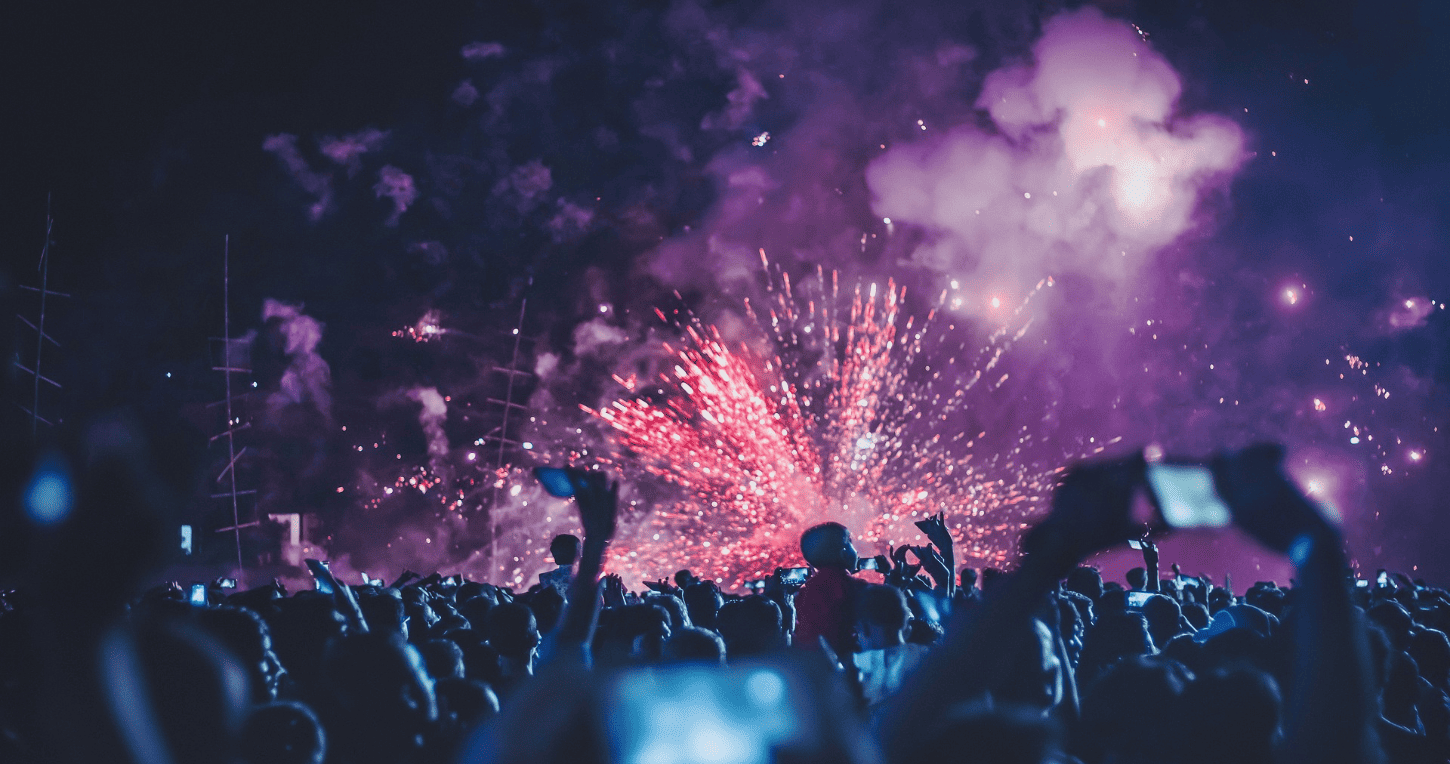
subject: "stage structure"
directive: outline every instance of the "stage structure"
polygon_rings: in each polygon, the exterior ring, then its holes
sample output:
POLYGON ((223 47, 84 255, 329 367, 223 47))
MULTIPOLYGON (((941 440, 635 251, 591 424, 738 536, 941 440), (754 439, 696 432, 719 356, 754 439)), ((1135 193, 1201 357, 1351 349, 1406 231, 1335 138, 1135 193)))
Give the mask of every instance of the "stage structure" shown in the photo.
POLYGON ((213 343, 219 343, 220 353, 214 356, 213 370, 222 372, 225 380, 225 398, 207 405, 209 409, 224 407, 225 425, 223 431, 209 438, 212 444, 225 439, 227 450, 227 462, 214 482, 225 490, 211 494, 212 498, 230 502, 232 525, 216 529, 217 533, 232 532, 236 554, 236 578, 243 578, 243 562, 241 540, 241 529, 258 526, 261 521, 253 519, 245 523, 241 522, 240 504, 242 496, 256 496, 256 489, 238 489, 237 464, 246 453, 248 447, 236 448, 236 434, 252 426, 235 413, 237 398, 246 398, 250 393, 244 390, 239 396, 234 393, 233 375, 248 375, 252 373, 250 359, 251 339, 233 339, 230 332, 229 287, 229 234, 224 239, 223 282, 223 336, 210 338, 213 343))
POLYGON ((28 368, 18 353, 13 365, 33 378, 33 388, 30 407, 17 402, 20 408, 30 417, 32 426, 32 440, 38 440, 40 423, 53 427, 61 421, 57 415, 54 422, 40 415, 42 382, 58 390, 62 389, 62 384, 43 374, 42 365, 47 341, 59 350, 61 344, 45 331, 49 297, 71 298, 70 294, 49 290, 48 273, 52 246, 53 218, 48 197, 44 240, 38 266, 40 281, 39 286, 20 285, 21 290, 37 293, 39 298, 39 308, 35 321, 31 320, 21 313, 17 313, 18 320, 36 334, 36 350, 28 368))

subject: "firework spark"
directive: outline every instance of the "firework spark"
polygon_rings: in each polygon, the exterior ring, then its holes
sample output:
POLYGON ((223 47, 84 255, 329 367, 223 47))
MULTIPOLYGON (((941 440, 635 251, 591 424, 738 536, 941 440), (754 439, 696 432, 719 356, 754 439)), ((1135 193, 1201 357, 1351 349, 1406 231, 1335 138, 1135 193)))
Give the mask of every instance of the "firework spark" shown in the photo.
MULTIPOLYGON (((1024 427, 1009 448, 984 455, 976 451, 988 434, 969 425, 968 400, 974 390, 990 394, 1007 382, 1008 374, 993 374, 1001 358, 1030 328, 1029 295, 972 359, 940 358, 937 325, 946 292, 922 320, 906 314, 904 287, 857 284, 843 300, 837 274, 818 271, 809 291, 793 288, 788 274, 776 269, 765 305, 744 305, 766 339, 767 352, 724 340, 719 330, 686 311, 656 314, 682 331, 683 343, 664 347, 674 364, 655 381, 615 378, 630 394, 599 409, 582 408, 611 427, 615 437, 613 463, 627 474, 635 469, 682 489, 683 498, 650 512, 613 552, 613 569, 655 577, 666 571, 641 569, 649 559, 690 565, 695 572, 735 586, 798 558, 797 543, 802 529, 830 519, 848 524, 866 549, 921 541, 913 520, 946 509, 960 549, 979 562, 1003 562, 1027 516, 1050 485, 1053 471, 1030 463, 1023 453, 1032 436, 1024 427)), ((1052 283, 1045 278, 1032 293, 1052 283)))

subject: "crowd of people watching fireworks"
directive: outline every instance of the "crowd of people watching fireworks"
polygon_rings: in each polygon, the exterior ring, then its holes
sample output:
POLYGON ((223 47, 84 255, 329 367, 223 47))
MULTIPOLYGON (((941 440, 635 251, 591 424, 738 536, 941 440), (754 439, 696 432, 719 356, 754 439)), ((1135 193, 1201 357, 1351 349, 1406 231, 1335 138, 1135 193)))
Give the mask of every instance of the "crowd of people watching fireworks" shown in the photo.
POLYGON ((1274 449, 1249 449, 1215 461, 1214 476, 1239 528, 1294 562, 1294 583, 1258 582, 1243 592, 1161 569, 1154 543, 1143 543, 1144 565, 1119 583, 1080 563, 1089 555, 1141 536, 1127 509, 1142 477, 1142 459, 1082 464, 1066 472, 1046 518, 1028 532, 1013 570, 955 568, 952 540, 941 515, 918 523, 930 543, 861 561, 846 527, 827 522, 800 536, 810 575, 801 583, 783 568, 750 591, 728 592, 683 570, 634 592, 601 568, 616 522, 617 488, 600 472, 573 472, 584 537, 560 536, 550 548, 557 566, 526 591, 453 577, 404 575, 389 585, 344 585, 318 564, 316 588, 288 594, 278 583, 232 593, 212 587, 200 603, 175 584, 133 594, 160 527, 139 467, 124 454, 100 451, 79 481, 72 517, 10 537, 13 581, 0 604, 0 760, 191 763, 624 762, 1158 762, 1439 762, 1450 756, 1450 594, 1399 574, 1359 585, 1349 573, 1340 535, 1284 477, 1274 449), (66 563, 79 554, 110 575, 98 577, 66 563), (861 569, 875 570, 885 583, 866 583, 861 569))

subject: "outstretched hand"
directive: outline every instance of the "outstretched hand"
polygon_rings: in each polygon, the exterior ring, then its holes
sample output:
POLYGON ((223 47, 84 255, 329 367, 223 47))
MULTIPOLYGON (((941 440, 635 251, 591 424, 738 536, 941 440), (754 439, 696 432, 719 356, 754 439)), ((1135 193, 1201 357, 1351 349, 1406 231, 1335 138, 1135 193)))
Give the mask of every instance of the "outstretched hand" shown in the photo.
POLYGON ((1024 536, 1022 548, 1030 560, 1042 560, 1064 572, 1088 555, 1137 537, 1139 529, 1131 520, 1131 504, 1135 493, 1144 482, 1146 464, 1140 453, 1124 459, 1080 464, 1069 469, 1054 493, 1050 515, 1024 536))
POLYGON ((931 543, 944 552, 951 549, 954 542, 945 522, 945 512, 943 511, 915 522, 916 527, 921 530, 931 543))
POLYGON ((1211 463, 1216 488, 1229 506, 1236 524, 1265 546, 1282 553, 1289 552, 1295 541, 1302 537, 1337 537, 1337 532, 1306 497, 1288 480, 1281 469, 1284 453, 1282 446, 1260 444, 1237 452, 1220 455, 1211 463))
POLYGON ((615 533, 618 504, 618 483, 609 480, 603 471, 587 471, 576 468, 568 468, 568 473, 575 489, 575 501, 578 507, 586 539, 609 540, 615 533))
POLYGON ((626 590, 621 577, 616 574, 606 574, 602 580, 602 587, 603 599, 605 606, 613 608, 625 607, 626 603, 626 590))

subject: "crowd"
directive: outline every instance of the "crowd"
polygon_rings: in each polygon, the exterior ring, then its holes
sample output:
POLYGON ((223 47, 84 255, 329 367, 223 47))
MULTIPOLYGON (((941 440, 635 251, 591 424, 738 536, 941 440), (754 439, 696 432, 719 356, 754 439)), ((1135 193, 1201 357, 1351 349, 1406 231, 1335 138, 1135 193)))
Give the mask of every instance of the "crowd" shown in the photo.
POLYGON ((200 603, 175 584, 130 595, 126 552, 104 544, 143 544, 145 536, 118 522, 145 524, 145 490, 108 487, 105 505, 120 521, 78 511, 91 552, 110 547, 117 581, 67 574, 53 551, 78 539, 58 529, 31 535, 39 550, 0 601, 0 762, 105 761, 191 763, 627 762, 964 762, 1023 763, 1443 762, 1450 756, 1450 593, 1400 575, 1360 583, 1350 576, 1338 533, 1282 475, 1274 451, 1251 448, 1215 463, 1217 483, 1239 527, 1295 564, 1294 583, 1260 582, 1240 593, 1159 566, 1157 547, 1144 540, 1144 564, 1119 583, 1080 563, 1090 554, 1141 536, 1127 509, 1142 472, 1141 459, 1080 465, 1066 472, 1048 516, 1024 537, 1022 557, 1011 571, 957 567, 943 516, 918 523, 930 544, 900 548, 862 563, 846 528, 829 522, 803 532, 800 549, 811 569, 803 584, 781 569, 756 590, 733 594, 682 570, 634 592, 600 566, 615 525, 617 489, 599 472, 572 472, 584 537, 561 536, 550 546, 556 568, 524 591, 448 576, 406 574, 390 585, 345 585, 317 564, 317 588, 289 593, 278 583, 242 591, 209 587, 200 603), (876 570, 885 583, 863 581, 862 568, 876 570))

